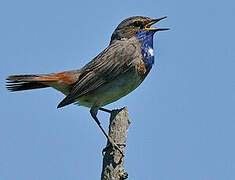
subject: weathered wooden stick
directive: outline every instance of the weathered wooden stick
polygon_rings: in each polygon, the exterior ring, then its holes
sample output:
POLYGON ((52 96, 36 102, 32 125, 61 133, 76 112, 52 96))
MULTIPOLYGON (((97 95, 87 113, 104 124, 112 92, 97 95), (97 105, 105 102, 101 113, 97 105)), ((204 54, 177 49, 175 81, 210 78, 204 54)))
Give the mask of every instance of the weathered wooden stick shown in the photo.
MULTIPOLYGON (((116 149, 111 146, 107 142, 107 146, 104 150, 105 153, 103 159, 103 167, 101 176, 101 180, 122 180, 127 179, 128 175, 124 170, 124 156, 116 149)), ((113 139, 116 144, 120 146, 120 148, 124 155, 124 149, 126 145, 127 135, 127 131, 130 124, 130 121, 128 117, 128 112, 127 108, 123 108, 118 110, 113 110, 111 113, 109 128, 109 136, 113 139)))

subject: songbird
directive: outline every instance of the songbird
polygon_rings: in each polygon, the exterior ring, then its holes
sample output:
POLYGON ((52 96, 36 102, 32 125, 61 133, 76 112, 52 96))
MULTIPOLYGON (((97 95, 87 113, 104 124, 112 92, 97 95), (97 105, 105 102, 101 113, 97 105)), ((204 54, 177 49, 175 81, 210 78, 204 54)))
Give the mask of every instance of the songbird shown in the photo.
POLYGON ((42 88, 51 87, 63 93, 66 97, 61 101, 57 107, 59 108, 76 102, 76 104, 90 108, 91 115, 111 143, 113 145, 117 148, 119 147, 112 142, 97 118, 97 113, 99 109, 108 112, 112 112, 102 107, 119 99, 126 95, 138 87, 143 81, 150 71, 154 62, 153 36, 156 32, 168 30, 168 28, 151 28, 152 25, 167 17, 152 19, 148 17, 138 16, 133 17, 130 17, 122 21, 113 32, 109 46, 82 68, 78 70, 67 71, 58 73, 21 75, 15 75, 7 77, 7 87, 9 91, 18 91, 42 88))

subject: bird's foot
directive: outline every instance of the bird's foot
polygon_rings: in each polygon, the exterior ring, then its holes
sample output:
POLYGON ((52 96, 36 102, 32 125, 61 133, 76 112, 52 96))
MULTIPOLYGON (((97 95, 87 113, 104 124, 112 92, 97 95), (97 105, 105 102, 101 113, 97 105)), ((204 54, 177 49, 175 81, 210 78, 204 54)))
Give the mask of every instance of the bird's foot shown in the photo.
MULTIPOLYGON (((97 106, 93 106, 90 110, 91 115, 101 130, 108 140, 109 144, 111 144, 111 146, 117 149, 122 155, 124 158, 124 155, 122 151, 118 145, 116 144, 115 143, 112 138, 108 135, 103 127, 97 117, 97 113, 99 108, 97 106)), ((112 112, 115 112, 113 111, 111 111, 111 116, 112 114, 112 112)), ((106 112, 110 110, 107 110, 105 109, 106 112)), ((101 110, 104 110, 102 107, 101 110)))
POLYGON ((114 115, 115 115, 119 112, 123 110, 125 107, 121 108, 122 109, 117 109, 111 110, 104 108, 101 107, 98 109, 104 112, 110 113, 110 114, 114 113, 114 115))
POLYGON ((110 137, 111 140, 108 139, 109 141, 108 145, 102 150, 103 157, 104 155, 107 151, 109 148, 113 148, 118 150, 121 154, 124 158, 124 156, 123 151, 119 148, 123 146, 124 147, 127 145, 125 144, 116 144, 110 137))

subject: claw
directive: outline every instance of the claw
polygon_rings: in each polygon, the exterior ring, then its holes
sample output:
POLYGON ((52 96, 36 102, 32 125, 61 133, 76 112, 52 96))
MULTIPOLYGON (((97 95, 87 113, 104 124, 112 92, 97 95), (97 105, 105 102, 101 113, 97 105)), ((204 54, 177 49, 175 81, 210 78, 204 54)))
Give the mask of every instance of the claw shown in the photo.
MULTIPOLYGON (((122 155, 124 158, 124 155, 122 151, 109 135, 108 135, 103 127, 97 117, 98 109, 99 111, 99 106, 95 106, 95 105, 90 109, 90 113, 93 118, 101 130, 108 140, 109 142, 112 146, 113 147, 115 147, 122 155)), ((103 154, 103 151, 102 152, 103 154)))

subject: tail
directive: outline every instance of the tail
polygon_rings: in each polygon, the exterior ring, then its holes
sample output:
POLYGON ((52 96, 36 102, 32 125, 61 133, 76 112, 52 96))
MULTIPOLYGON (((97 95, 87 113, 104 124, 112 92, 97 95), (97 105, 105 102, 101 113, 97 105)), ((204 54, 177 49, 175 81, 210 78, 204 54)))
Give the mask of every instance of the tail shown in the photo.
POLYGON ((66 94, 65 92, 69 91, 70 88, 72 84, 76 82, 80 74, 80 70, 72 70, 74 71, 69 71, 58 73, 45 74, 37 75, 16 75, 10 76, 6 78, 7 82, 6 86, 8 90, 13 92, 16 91, 28 90, 41 88, 52 87, 66 94))
POLYGON ((44 84, 43 85, 43 81, 39 80, 41 76, 42 75, 14 75, 6 78, 7 82, 6 86, 8 90, 12 92, 16 91, 29 90, 34 89, 50 87, 48 85, 44 84))

